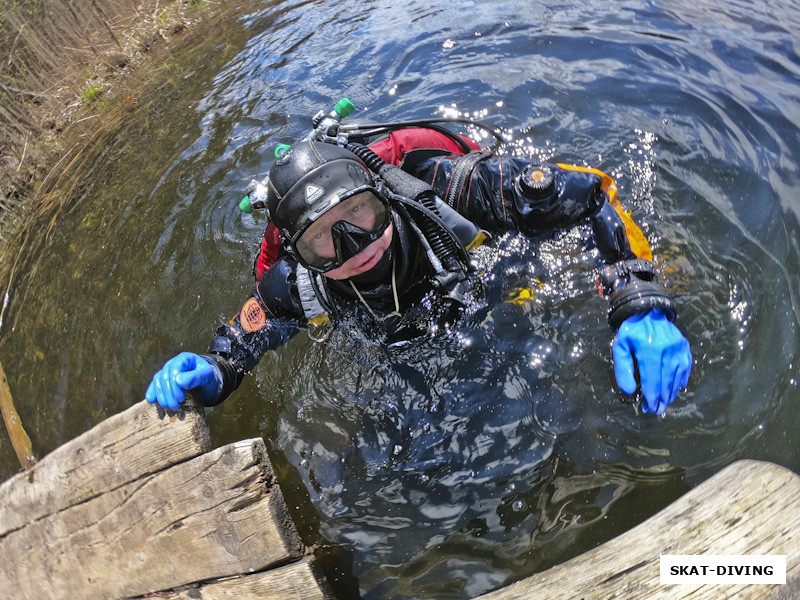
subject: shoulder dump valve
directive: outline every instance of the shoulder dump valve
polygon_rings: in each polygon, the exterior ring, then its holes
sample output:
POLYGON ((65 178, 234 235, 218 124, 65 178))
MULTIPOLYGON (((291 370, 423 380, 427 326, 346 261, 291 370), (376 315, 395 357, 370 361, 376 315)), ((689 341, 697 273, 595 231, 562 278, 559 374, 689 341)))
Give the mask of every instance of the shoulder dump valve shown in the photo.
POLYGON ((542 165, 527 165, 518 178, 517 184, 521 192, 528 198, 532 200, 540 200, 548 198, 554 195, 556 191, 556 186, 555 175, 553 171, 550 167, 542 165))

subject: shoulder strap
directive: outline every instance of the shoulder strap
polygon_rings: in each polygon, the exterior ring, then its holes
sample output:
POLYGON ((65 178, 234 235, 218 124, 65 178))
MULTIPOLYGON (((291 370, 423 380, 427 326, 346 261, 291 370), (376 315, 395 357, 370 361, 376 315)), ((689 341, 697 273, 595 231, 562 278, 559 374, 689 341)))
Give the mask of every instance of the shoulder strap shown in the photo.
POLYGON ((304 313, 309 323, 313 325, 326 323, 330 321, 328 313, 322 305, 318 296, 318 292, 324 294, 324 287, 316 284, 312 280, 313 275, 304 267, 298 264, 296 268, 296 275, 297 287, 304 313))

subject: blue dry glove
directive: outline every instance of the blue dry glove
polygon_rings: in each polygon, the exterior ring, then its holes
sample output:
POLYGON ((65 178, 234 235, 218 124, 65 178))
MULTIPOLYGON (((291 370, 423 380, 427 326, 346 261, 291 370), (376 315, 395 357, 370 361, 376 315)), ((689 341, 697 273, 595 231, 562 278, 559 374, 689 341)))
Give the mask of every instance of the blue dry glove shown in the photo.
POLYGON ((196 390, 201 401, 205 404, 210 404, 219 398, 222 386, 222 380, 217 367, 199 355, 187 352, 183 352, 166 362, 162 369, 155 374, 146 392, 146 400, 151 403, 158 402, 162 407, 178 411, 180 404, 184 401, 188 390, 196 390))
POLYGON ((637 385, 634 369, 634 362, 638 367, 643 398, 642 407, 644 412, 661 414, 676 397, 681 389, 687 385, 692 363, 692 357, 688 342, 675 325, 669 321, 661 309, 652 309, 647 313, 630 317, 622 323, 612 347, 616 380, 621 390, 628 395, 636 393, 637 385))

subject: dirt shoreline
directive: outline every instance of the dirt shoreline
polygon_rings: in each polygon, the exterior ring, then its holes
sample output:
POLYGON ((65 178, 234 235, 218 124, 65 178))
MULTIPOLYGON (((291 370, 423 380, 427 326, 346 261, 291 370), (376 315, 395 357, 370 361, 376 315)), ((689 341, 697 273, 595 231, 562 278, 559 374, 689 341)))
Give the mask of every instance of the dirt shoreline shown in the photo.
MULTIPOLYGON (((4 322, 4 316, 18 284, 26 277, 26 259, 41 253, 62 209, 67 209, 92 187, 93 166, 124 129, 130 117, 138 118, 134 111, 147 109, 147 105, 158 100, 168 78, 170 59, 191 41, 193 32, 204 33, 211 24, 211 20, 224 15, 223 4, 199 4, 194 0, 175 0, 165 5, 156 0, 150 13, 138 7, 139 13, 150 17, 137 19, 131 28, 117 34, 127 40, 126 44, 98 56, 99 60, 73 65, 75 72, 89 73, 76 84, 74 80, 60 89, 53 89, 46 99, 37 94, 18 92, 33 103, 32 122, 21 148, 10 147, 8 136, 0 136, 0 331, 4 322), (90 96, 74 93, 75 89, 91 90, 90 96)), ((15 408, 7 384, 0 408, 12 446, 23 468, 34 463, 34 450, 15 408)))
POLYGON ((1 91, 12 94, 17 101, 25 103, 33 118, 22 141, 5 134, 0 145, 0 279, 8 279, 28 226, 50 215, 72 196, 79 183, 70 179, 81 163, 87 163, 105 136, 111 135, 125 117, 143 103, 148 94, 158 89, 159 61, 164 61, 162 50, 168 52, 193 30, 204 27, 207 21, 222 13, 223 3, 200 0, 148 0, 134 8, 126 27, 111 33, 116 43, 105 51, 87 55, 86 62, 71 64, 72 73, 65 76, 45 94, 16 88, 0 81, 1 91))

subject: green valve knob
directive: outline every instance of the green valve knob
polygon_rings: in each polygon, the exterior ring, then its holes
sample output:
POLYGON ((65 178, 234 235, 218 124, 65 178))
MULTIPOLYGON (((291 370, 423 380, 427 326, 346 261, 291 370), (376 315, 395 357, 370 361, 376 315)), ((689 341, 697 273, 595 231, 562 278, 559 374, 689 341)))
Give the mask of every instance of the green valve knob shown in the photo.
POLYGON ((333 109, 341 118, 345 118, 351 114, 355 111, 355 105, 347 98, 343 98, 338 102, 337 102, 333 109))
POLYGON ((252 179, 245 189, 246 196, 239 202, 239 207, 245 214, 251 214, 256 210, 267 209, 268 192, 268 188, 262 183, 252 179))
POLYGON ((281 144, 276 147, 276 148, 274 152, 275 159, 279 158, 284 153, 289 150, 291 146, 287 144, 281 144))

